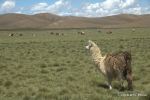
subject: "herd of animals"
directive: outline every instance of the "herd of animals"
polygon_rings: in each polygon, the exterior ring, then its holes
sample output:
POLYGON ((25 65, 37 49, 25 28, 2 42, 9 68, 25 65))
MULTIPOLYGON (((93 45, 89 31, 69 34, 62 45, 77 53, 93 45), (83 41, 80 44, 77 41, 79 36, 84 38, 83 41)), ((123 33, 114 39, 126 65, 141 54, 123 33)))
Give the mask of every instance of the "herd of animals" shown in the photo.
MULTIPOLYGON (((64 33, 54 32, 50 32, 51 35, 62 36, 66 35, 64 33)), ((18 36, 23 36, 23 34, 21 33, 17 34, 19 33, 11 33, 10 32, 9 37, 18 36)), ((77 34, 80 35, 85 35, 87 34, 83 31, 78 31, 77 34)), ((105 32, 107 33, 105 34, 110 34, 114 33, 110 30, 105 32)), ((103 31, 99 30, 96 32, 100 33, 103 31)), ((135 32, 135 29, 130 30, 133 32, 135 32)), ((33 34, 31 35, 34 37, 37 35, 33 34)))

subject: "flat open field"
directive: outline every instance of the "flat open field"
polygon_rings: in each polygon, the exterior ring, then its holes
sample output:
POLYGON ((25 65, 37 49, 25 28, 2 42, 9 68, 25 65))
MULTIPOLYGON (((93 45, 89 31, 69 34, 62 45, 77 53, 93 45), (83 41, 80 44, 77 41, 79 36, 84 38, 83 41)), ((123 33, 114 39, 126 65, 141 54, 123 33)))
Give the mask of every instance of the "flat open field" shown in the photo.
POLYGON ((150 99, 150 29, 146 28, 140 28, 132 32, 132 29, 101 29, 101 33, 96 29, 85 29, 79 30, 75 29, 69 30, 22 30, 4 31, 0 31, 0 100, 138 100, 150 99), (91 58, 90 54, 86 51, 85 46, 89 39, 95 41, 101 49, 103 54, 105 54, 109 52, 113 52, 121 50, 131 50, 132 56, 133 77, 134 91, 119 91, 119 83, 116 81, 113 82, 113 90, 110 91, 105 85, 105 79, 102 75, 96 68, 91 58), (64 33, 64 35, 58 36, 49 34, 51 32, 55 32, 64 33), (77 34, 78 31, 83 31, 87 34, 83 35, 77 34), (107 30, 112 30, 112 34, 106 34, 107 30), (14 33, 14 36, 9 36, 10 33, 14 33), (148 95, 144 98, 143 95, 148 95), (20 33, 23 36, 19 36, 20 33), (127 95, 132 95, 131 97, 127 95), (143 96, 136 96, 141 95, 143 96))

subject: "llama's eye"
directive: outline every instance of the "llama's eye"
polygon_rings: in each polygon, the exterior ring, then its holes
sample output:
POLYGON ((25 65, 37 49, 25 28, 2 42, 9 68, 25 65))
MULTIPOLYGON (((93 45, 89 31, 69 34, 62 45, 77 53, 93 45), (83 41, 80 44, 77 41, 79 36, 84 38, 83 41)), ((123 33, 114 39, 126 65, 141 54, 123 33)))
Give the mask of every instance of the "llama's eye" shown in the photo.
POLYGON ((90 44, 90 47, 92 47, 92 44, 90 44))
POLYGON ((93 47, 92 46, 92 44, 89 44, 89 48, 93 47))

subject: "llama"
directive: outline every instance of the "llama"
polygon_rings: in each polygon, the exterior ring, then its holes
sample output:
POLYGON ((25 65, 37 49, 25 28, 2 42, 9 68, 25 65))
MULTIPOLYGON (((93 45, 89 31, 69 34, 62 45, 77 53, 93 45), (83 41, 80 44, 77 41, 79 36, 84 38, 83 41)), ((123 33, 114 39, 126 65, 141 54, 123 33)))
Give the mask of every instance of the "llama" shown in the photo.
POLYGON ((60 36, 60 33, 56 33, 57 36, 60 36))
POLYGON ((92 58, 95 64, 103 75, 105 76, 108 82, 108 85, 110 90, 112 89, 112 85, 111 84, 112 80, 118 79, 121 83, 121 86, 123 86, 124 79, 125 80, 127 80, 128 84, 128 89, 131 90, 132 90, 132 76, 131 59, 131 54, 128 52, 127 51, 123 52, 119 52, 115 54, 108 54, 104 56, 102 56, 101 50, 99 48, 93 41, 89 40, 88 43, 88 45, 86 47, 90 52, 92 56, 92 58))
POLYGON ((51 35, 54 35, 54 32, 50 32, 51 35))
POLYGON ((85 35, 85 32, 83 31, 82 30, 81 35, 85 35))
POLYGON ((105 33, 109 34, 112 34, 112 31, 108 31, 105 33))
POLYGON ((24 35, 20 33, 19 36, 23 36, 24 35))
POLYGON ((135 32, 135 29, 133 27, 132 32, 135 32))
POLYGON ((11 33, 10 32, 9 37, 13 37, 14 35, 15 34, 11 33))
POLYGON ((85 32, 83 31, 77 33, 80 35, 85 35, 85 32))

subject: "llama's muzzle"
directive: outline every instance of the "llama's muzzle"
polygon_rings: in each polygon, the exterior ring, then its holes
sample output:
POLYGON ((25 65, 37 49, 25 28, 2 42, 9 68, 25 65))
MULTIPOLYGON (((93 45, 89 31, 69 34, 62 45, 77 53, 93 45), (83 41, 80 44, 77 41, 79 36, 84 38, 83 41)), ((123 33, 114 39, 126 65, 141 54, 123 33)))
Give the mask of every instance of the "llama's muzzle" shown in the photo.
POLYGON ((85 46, 86 49, 89 49, 89 46, 85 46))

